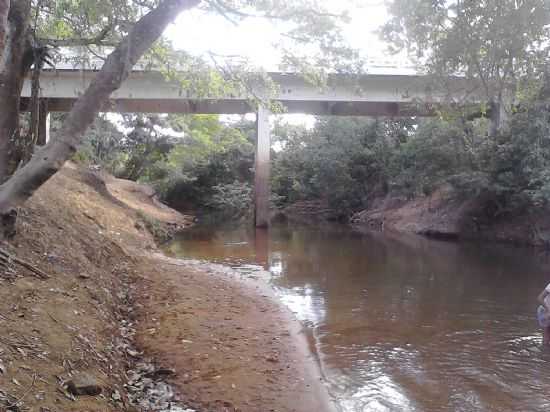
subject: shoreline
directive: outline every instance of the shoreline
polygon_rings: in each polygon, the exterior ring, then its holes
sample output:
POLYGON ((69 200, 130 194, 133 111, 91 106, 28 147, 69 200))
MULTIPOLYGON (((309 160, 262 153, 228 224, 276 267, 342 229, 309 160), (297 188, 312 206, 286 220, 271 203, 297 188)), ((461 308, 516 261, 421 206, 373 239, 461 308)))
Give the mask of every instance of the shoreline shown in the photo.
POLYGON ((69 163, 32 197, 21 211, 15 240, 1 245, 10 253, 47 273, 47 279, 38 278, 24 268, 10 264, 0 275, 0 324, 7 331, 0 341, 0 410, 15 405, 21 409, 102 412, 187 410, 179 405, 209 412, 300 412, 337 410, 323 382, 318 363, 312 354, 301 325, 275 295, 273 288, 265 282, 242 278, 224 266, 190 261, 174 261, 162 254, 148 225, 165 233, 191 224, 191 218, 156 203, 145 186, 97 174, 73 163, 69 163), (94 395, 68 391, 78 384, 93 389, 94 395))
MULTIPOLYGON (((238 360, 235 371, 226 371, 231 381, 224 382, 224 371, 218 368, 203 379, 194 377, 191 369, 184 371, 178 369, 178 364, 192 362, 196 355, 209 359, 218 359, 225 341, 217 341, 218 347, 214 350, 206 346, 210 341, 194 347, 195 339, 179 339, 183 346, 177 344, 164 333, 175 325, 167 319, 156 324, 151 318, 143 319, 141 329, 138 324, 138 346, 146 352, 153 353, 155 360, 162 366, 170 365, 176 369, 176 376, 170 379, 170 383, 179 390, 185 403, 199 410, 206 408, 210 411, 260 411, 267 410, 305 412, 309 411, 336 412, 338 408, 334 399, 330 396, 323 377, 319 358, 313 351, 304 327, 294 315, 277 297, 274 289, 265 279, 245 277, 228 266, 195 260, 170 258, 160 253, 155 253, 145 258, 163 269, 163 279, 157 279, 156 289, 162 282, 164 287, 155 290, 155 294, 172 285, 179 275, 189 280, 176 289, 170 288, 177 298, 182 298, 181 292, 185 289, 187 294, 191 293, 189 286, 193 286, 195 291, 200 283, 211 291, 206 299, 219 299, 220 295, 213 291, 219 290, 230 291, 239 299, 246 299, 252 308, 248 307, 238 313, 217 312, 219 316, 210 316, 205 324, 198 325, 208 329, 208 324, 215 324, 222 317, 233 324, 236 333, 231 334, 226 330, 220 333, 226 338, 225 342, 238 340, 245 344, 233 344, 233 352, 251 355, 238 360), (234 383, 250 372, 257 375, 255 379, 240 381, 242 396, 238 395, 239 383, 234 383), (143 332, 155 328, 155 338, 143 332), (262 333, 260 345, 253 345, 258 338, 258 332, 262 333), (257 303, 262 307, 259 313, 254 310, 257 303), (203 399, 193 399, 200 393, 203 399), (255 400, 249 397, 256 391, 255 400), (237 340, 235 335, 245 336, 237 340), (266 382, 258 384, 264 377, 266 382), (185 343, 192 347, 186 349, 185 343), (272 330, 265 329, 270 325, 272 330)), ((155 313, 154 307, 160 303, 153 298, 151 313, 155 313)), ((189 333, 199 333, 183 327, 189 333)), ((142 315, 149 311, 144 309, 142 315)))

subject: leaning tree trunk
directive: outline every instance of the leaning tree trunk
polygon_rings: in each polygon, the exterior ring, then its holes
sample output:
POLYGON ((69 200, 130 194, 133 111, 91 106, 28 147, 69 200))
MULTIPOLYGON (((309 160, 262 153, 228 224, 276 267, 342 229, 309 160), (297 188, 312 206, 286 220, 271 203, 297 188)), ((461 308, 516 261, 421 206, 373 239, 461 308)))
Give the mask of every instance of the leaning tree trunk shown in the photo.
POLYGON ((4 61, 5 55, 4 53, 6 46, 8 30, 8 17, 10 9, 10 0, 0 0, 0 71, 2 71, 4 65, 4 61))
POLYGON ((32 62, 27 61, 29 51, 32 56, 32 49, 29 49, 29 40, 31 0, 26 0, 0 0, 0 129, 0 184, 4 182, 17 166, 12 158, 14 146, 19 140, 19 117, 21 92, 25 77, 32 62))
MULTIPOLYGON (((76 151, 84 132, 107 102, 111 93, 119 88, 121 84, 128 76, 133 66, 161 35, 166 27, 181 11, 197 6, 201 0, 164 0, 154 9, 139 20, 128 34, 109 56, 100 71, 84 93, 77 101, 69 113, 61 128, 54 139, 36 153, 31 160, 0 187, 0 226, 4 221, 13 222, 13 215, 16 208, 26 201, 37 189, 59 170, 62 166, 76 151)), ((0 239, 6 237, 13 232, 13 227, 8 226, 0 227, 0 239)))

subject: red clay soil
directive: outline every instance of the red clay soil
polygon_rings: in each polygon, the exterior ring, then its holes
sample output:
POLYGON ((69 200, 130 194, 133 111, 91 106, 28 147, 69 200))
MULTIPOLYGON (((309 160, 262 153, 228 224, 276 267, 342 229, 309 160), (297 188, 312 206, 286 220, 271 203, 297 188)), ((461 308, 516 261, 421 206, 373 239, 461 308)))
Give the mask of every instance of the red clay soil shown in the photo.
POLYGON ((61 411, 121 411, 121 406, 110 401, 111 393, 116 390, 124 394, 126 356, 117 348, 118 338, 120 293, 134 277, 135 258, 126 250, 126 245, 155 248, 151 235, 136 227, 135 213, 111 197, 100 179, 89 172, 78 170, 69 165, 40 189, 20 211, 15 239, 2 245, 4 249, 34 265, 50 276, 47 280, 36 279, 30 272, 15 263, 0 269, 0 360, 3 366, 0 375, 0 410, 61 411), (103 395, 72 398, 64 388, 64 383, 82 371, 96 378, 103 388, 103 395))
POLYGON ((542 208, 530 208, 524 211, 512 213, 504 213, 496 215, 484 205, 483 199, 479 198, 465 199, 458 198, 450 186, 445 186, 428 196, 409 200, 389 197, 376 199, 371 208, 355 214, 352 218, 352 223, 374 230, 415 233, 434 237, 452 239, 467 239, 510 243, 519 245, 546 246, 550 245, 550 224, 549 211, 542 208))
POLYGON ((176 374, 172 379, 184 399, 200 411, 329 411, 331 405, 299 326, 273 297, 269 289, 237 280, 228 275, 208 273, 208 267, 171 260, 160 255, 144 219, 172 228, 190 225, 190 219, 157 203, 149 190, 132 183, 93 173, 69 164, 34 195, 21 211, 15 239, 0 246, 50 275, 49 279, 41 280, 15 262, 0 270, 0 411, 19 409, 39 412, 58 411, 132 411, 124 393, 125 371, 133 361, 120 346, 119 328, 123 315, 120 309, 129 288, 138 290, 134 313, 138 313, 137 342, 143 351, 164 366, 175 368, 176 374), (63 384, 82 371, 94 377, 103 389, 101 396, 69 396, 63 384), (123 396, 120 402, 110 398, 116 390, 123 396))

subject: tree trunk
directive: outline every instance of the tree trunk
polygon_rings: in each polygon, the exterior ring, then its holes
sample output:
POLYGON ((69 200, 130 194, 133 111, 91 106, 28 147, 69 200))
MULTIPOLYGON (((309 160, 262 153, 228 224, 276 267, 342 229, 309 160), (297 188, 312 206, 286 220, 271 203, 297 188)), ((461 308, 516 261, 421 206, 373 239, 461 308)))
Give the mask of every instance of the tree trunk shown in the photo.
POLYGON ((489 105, 489 136, 493 138, 497 136, 500 130, 501 126, 501 120, 500 116, 501 112, 500 104, 492 100, 489 105))
POLYGON ((537 99, 542 102, 547 102, 550 98, 550 67, 546 66, 544 69, 543 78, 543 83, 541 89, 540 89, 538 94, 537 99))
POLYGON ((6 46, 6 42, 8 29, 8 16, 10 8, 10 0, 0 0, 0 72, 2 72, 4 51, 6 46))
POLYGON ((1 109, 0 114, 0 184, 4 182, 17 166, 10 160, 13 153, 13 143, 18 141, 19 135, 19 121, 20 97, 24 79, 28 70, 25 65, 31 66, 25 60, 25 55, 29 50, 29 24, 31 5, 30 0, 14 0, 8 3, 9 7, 7 19, 4 19, 3 9, 6 5, 6 0, 0 0, 0 48, 0 105, 1 109), (2 33, 5 33, 2 40, 2 33))
MULTIPOLYGON (((37 152, 29 162, 0 187, 0 218, 13 214, 13 210, 22 204, 43 184, 60 169, 63 165, 76 151, 82 136, 107 101, 112 92, 119 88, 121 84, 128 76, 133 66, 161 35, 168 24, 173 21, 181 11, 194 7, 199 4, 201 0, 164 0, 154 9, 138 21, 128 35, 115 49, 109 56, 102 68, 83 95, 76 102, 55 138, 37 152)), ((7 236, 4 228, 0 227, 0 239, 7 236)))
POLYGON ((44 146, 48 142, 49 138, 49 122, 48 117, 49 113, 48 106, 48 99, 43 98, 39 100, 38 115, 38 126, 36 140, 36 144, 40 146, 44 146))
POLYGON ((40 75, 42 68, 42 62, 38 62, 35 56, 31 79, 31 96, 28 110, 30 111, 28 130, 26 136, 20 136, 18 144, 14 146, 15 150, 17 151, 11 160, 15 162, 16 165, 21 165, 27 163, 31 159, 38 136, 40 109, 40 101, 39 97, 40 91, 40 75))
POLYGON ((506 131, 508 126, 509 118, 506 108, 511 108, 513 100, 509 93, 501 91, 489 104, 489 136, 494 137, 506 131))

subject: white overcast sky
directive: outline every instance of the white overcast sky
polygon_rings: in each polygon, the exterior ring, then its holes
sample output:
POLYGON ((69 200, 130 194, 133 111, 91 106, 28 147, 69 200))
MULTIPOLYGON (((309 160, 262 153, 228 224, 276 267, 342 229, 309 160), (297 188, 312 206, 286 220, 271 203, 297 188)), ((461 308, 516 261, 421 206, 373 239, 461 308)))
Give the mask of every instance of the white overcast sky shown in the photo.
MULTIPOLYGON (((236 26, 219 15, 207 14, 198 10, 192 10, 181 14, 175 24, 169 28, 167 34, 177 48, 185 50, 193 54, 202 54, 209 51, 222 55, 236 55, 248 57, 253 63, 267 70, 276 70, 278 62, 277 54, 272 45, 278 40, 278 29, 274 23, 261 19, 248 19, 236 26)), ((348 11, 352 21, 344 27, 344 35, 351 46, 361 51, 363 57, 378 61, 389 60, 400 60, 395 57, 388 57, 385 53, 386 45, 380 40, 376 31, 388 18, 384 0, 325 0, 324 2, 329 11, 335 12, 348 11)))

